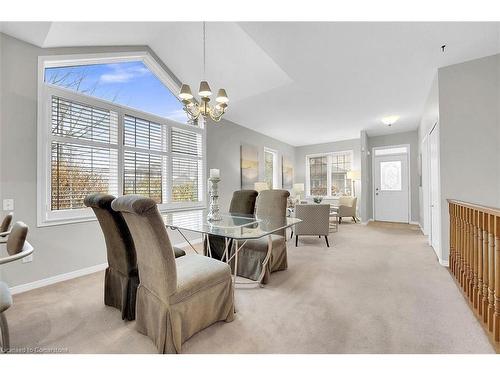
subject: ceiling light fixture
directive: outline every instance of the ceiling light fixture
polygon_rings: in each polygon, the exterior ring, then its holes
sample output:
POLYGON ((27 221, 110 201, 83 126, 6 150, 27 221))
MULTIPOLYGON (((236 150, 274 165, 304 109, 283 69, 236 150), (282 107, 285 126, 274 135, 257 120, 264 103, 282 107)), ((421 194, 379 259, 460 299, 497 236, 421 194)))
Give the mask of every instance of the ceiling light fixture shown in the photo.
MULTIPOLYGON (((190 121, 194 121, 198 119, 200 115, 205 119, 210 118, 215 122, 219 122, 226 111, 229 100, 225 89, 219 89, 215 101, 218 103, 213 107, 209 105, 210 99, 212 92, 208 83, 207 80, 201 80, 198 94, 200 97, 200 102, 194 100, 190 86, 186 84, 182 84, 180 91, 178 95, 184 106, 183 108, 187 115, 190 121)), ((203 78, 205 79, 206 71, 206 41, 205 22, 203 22, 203 78)))
POLYGON ((399 118, 399 116, 397 115, 391 115, 393 116, 388 116, 381 119, 381 120, 384 124, 388 126, 392 126, 399 118))

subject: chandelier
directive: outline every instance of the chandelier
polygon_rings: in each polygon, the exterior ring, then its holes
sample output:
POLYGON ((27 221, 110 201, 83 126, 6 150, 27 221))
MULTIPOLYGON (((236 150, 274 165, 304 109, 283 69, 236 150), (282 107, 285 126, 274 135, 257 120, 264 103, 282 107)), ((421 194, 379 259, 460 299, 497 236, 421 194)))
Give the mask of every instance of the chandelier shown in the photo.
MULTIPOLYGON (((200 97, 200 101, 195 100, 192 94, 190 86, 186 84, 182 84, 179 95, 178 95, 184 107, 183 108, 187 115, 190 121, 194 121, 198 119, 200 115, 205 119, 210 118, 215 122, 219 122, 224 114, 228 105, 229 100, 224 88, 219 89, 215 100, 217 104, 214 107, 209 104, 212 92, 208 83, 206 80, 201 80, 198 94, 200 97)), ((203 75, 205 78, 206 70, 206 41, 205 22, 203 22, 203 75)))

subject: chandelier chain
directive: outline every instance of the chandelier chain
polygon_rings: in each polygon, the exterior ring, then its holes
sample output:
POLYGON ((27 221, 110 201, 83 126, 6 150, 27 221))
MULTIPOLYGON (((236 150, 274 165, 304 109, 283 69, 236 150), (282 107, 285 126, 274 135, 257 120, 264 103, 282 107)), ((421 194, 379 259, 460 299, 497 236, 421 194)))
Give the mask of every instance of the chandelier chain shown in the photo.
POLYGON ((206 79, 206 32, 205 27, 206 29, 205 22, 206 21, 203 21, 203 79, 206 79))

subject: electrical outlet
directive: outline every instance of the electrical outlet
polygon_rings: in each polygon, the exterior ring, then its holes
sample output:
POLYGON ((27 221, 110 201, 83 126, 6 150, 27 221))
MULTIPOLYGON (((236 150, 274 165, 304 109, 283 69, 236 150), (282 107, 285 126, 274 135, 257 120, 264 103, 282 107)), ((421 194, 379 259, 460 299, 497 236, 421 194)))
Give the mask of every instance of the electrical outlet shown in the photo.
POLYGON ((32 254, 28 256, 27 256, 22 259, 22 263, 28 263, 33 261, 33 254, 32 254))
POLYGON ((3 210, 6 211, 10 211, 14 210, 14 200, 12 199, 3 199, 3 210))

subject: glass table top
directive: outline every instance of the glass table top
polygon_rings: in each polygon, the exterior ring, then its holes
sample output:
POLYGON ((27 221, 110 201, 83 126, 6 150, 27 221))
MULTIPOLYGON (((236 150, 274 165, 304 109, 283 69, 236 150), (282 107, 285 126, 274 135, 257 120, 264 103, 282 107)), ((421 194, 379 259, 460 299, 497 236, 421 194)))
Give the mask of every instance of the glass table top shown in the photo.
POLYGON ((256 239, 277 232, 293 225, 301 221, 300 219, 286 217, 264 216, 224 213, 221 214, 223 220, 217 221, 208 221, 207 216, 209 210, 194 210, 192 211, 186 211, 167 213, 162 214, 165 225, 173 229, 178 229, 221 236, 236 239, 256 239))

